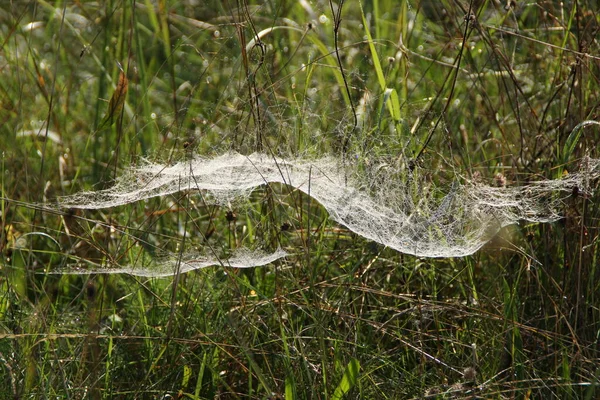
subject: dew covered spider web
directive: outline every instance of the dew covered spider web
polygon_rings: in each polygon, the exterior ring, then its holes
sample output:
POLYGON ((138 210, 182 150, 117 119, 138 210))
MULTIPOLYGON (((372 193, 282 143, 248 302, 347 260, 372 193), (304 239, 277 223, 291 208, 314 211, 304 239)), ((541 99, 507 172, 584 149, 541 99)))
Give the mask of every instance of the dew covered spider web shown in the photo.
MULTIPOLYGON (((328 213, 330 219, 358 235, 403 253, 423 257, 461 257, 475 253, 504 227, 521 221, 552 222, 561 218, 565 200, 575 192, 591 195, 590 183, 600 175, 600 160, 585 158, 580 162, 579 171, 563 174, 560 178, 533 182, 518 186, 491 185, 464 178, 457 174, 445 190, 433 184, 426 174, 420 173, 419 168, 399 170, 390 165, 373 163, 368 167, 330 157, 315 159, 286 159, 255 153, 248 156, 233 152, 211 158, 199 157, 171 165, 151 163, 132 168, 119 177, 113 187, 105 190, 86 192, 60 198, 59 203, 62 208, 99 209, 110 208, 185 191, 201 191, 204 199, 218 205, 226 205, 249 197, 256 188, 277 183, 282 184, 291 191, 299 191, 317 201, 328 213)), ((247 251, 224 262, 233 267, 247 267, 264 265, 285 256, 285 252, 279 248, 274 254, 247 251)), ((193 255, 177 259, 171 258, 152 271, 137 271, 139 275, 167 275, 176 261, 182 264, 182 271, 223 263, 218 260, 204 259, 191 262, 193 255)), ((137 274, 132 267, 112 271, 137 274)))
POLYGON ((261 250, 252 250, 245 248, 239 248, 229 258, 221 258, 214 256, 199 255, 192 252, 188 252, 181 254, 166 253, 142 265, 131 265, 120 267, 97 265, 90 265, 90 263, 69 266, 65 268, 46 271, 46 273, 55 274, 67 274, 82 275, 94 273, 127 274, 144 277, 166 277, 175 275, 177 273, 184 273, 202 268, 213 266, 223 266, 233 268, 246 268, 264 266, 273 262, 286 256, 287 254, 284 250, 278 249, 271 254, 261 250))

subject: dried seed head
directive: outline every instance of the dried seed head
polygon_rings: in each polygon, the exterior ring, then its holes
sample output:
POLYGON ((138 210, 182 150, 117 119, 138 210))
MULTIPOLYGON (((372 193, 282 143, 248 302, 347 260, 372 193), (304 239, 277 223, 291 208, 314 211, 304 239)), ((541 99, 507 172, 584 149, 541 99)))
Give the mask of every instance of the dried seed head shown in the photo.
POLYGON ((237 216, 233 211, 229 210, 226 213, 226 220, 229 222, 233 222, 233 221, 237 220, 237 216))
POLYGON ((501 173, 497 173, 495 177, 495 183, 497 187, 505 187, 507 182, 506 179, 506 177, 501 173))
POLYGON ((472 382, 476 381, 477 376, 477 372, 475 368, 473 367, 468 367, 464 369, 463 373, 463 377, 465 382, 472 382))

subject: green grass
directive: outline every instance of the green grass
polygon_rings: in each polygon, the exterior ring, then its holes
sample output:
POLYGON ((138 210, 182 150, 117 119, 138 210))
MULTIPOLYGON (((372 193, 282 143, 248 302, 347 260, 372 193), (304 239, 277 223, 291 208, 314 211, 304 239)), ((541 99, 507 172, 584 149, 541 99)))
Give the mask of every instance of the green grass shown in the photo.
POLYGON ((0 253, 0 398, 196 398, 323 398, 524 398, 598 398, 600 317, 599 219, 598 196, 575 193, 565 201, 562 220, 549 224, 523 224, 506 228, 478 253, 465 258, 427 259, 404 255, 361 238, 331 221, 318 202, 280 185, 262 187, 245 200, 222 207, 211 205, 198 194, 183 193, 107 210, 49 210, 58 196, 109 187, 125 169, 149 159, 168 163, 233 150, 246 154, 257 150, 280 156, 342 155, 367 167, 375 160, 393 166, 416 166, 432 185, 449 188, 455 176, 516 185, 573 172, 584 155, 598 158, 600 71, 600 7, 593 0, 521 2, 506 9, 504 1, 355 1, 327 2, 124 1, 76 2, 11 2, 0 9, 0 253), (216 266, 165 279, 103 274, 86 275, 48 274, 71 264, 122 265, 189 248, 222 256, 241 246, 271 250, 283 246, 291 255, 266 267, 244 270, 216 266), (121 63, 129 82, 123 110, 102 125, 119 80, 121 63), (262 47, 248 45, 263 30, 262 47))

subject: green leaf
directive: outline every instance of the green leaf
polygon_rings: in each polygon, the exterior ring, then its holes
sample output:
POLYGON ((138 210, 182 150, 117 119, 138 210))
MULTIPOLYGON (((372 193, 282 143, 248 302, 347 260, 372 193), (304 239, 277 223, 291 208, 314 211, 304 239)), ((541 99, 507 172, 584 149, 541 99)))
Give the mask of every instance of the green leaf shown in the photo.
POLYGON ((337 387, 334 392, 331 398, 333 400, 340 400, 350 389, 356 385, 358 378, 360 367, 359 361, 356 359, 352 359, 346 368, 342 379, 337 387))

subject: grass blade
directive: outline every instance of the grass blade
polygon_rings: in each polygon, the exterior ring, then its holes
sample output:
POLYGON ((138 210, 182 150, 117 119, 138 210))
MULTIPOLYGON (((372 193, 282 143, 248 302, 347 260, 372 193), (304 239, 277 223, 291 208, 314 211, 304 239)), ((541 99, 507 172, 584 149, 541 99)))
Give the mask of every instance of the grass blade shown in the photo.
POLYGON ((358 380, 358 376, 360 369, 360 362, 356 359, 352 359, 346 368, 342 379, 337 387, 334 392, 331 398, 333 400, 340 400, 351 388, 355 386, 358 380))
POLYGON ((581 137, 584 128, 591 125, 599 125, 600 127, 600 122, 592 120, 587 120, 578 124, 571 132, 567 138, 563 147, 562 152, 562 159, 563 163, 566 163, 574 152, 577 145, 581 137))
POLYGON ((386 87, 385 77, 382 66, 373 41, 363 9, 362 2, 359 2, 360 6, 362 21, 368 41, 371 54, 372 63, 376 73, 378 82, 382 91, 384 92, 386 100, 385 100, 392 117, 395 121, 400 121, 400 109, 398 95, 395 89, 386 87))

